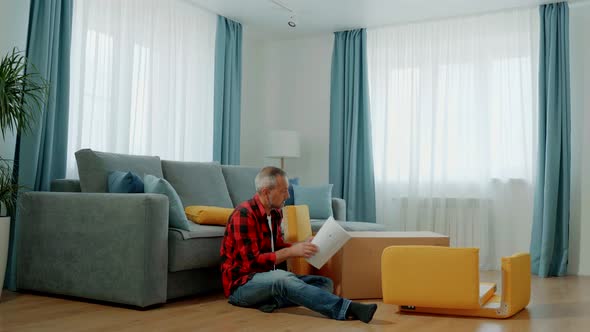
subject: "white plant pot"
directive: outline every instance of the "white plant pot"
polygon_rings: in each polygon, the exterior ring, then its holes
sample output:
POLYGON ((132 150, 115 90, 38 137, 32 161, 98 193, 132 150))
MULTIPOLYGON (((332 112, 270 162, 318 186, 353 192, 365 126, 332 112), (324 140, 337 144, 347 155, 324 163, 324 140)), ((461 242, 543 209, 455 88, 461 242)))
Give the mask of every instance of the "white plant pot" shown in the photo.
POLYGON ((10 217, 0 217, 0 299, 1 297, 1 291, 3 287, 4 283, 4 279, 6 270, 9 242, 10 224, 10 217))

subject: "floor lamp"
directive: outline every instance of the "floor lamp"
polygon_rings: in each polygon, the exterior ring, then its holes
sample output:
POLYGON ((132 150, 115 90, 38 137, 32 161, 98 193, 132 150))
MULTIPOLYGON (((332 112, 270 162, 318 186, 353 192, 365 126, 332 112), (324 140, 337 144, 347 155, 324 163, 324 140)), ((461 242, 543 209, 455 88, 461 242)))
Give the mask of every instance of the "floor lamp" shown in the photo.
POLYGON ((295 158, 300 156, 300 147, 299 136, 297 132, 292 130, 272 130, 269 134, 266 151, 266 157, 273 158, 280 158, 280 166, 284 171, 284 158, 295 158))

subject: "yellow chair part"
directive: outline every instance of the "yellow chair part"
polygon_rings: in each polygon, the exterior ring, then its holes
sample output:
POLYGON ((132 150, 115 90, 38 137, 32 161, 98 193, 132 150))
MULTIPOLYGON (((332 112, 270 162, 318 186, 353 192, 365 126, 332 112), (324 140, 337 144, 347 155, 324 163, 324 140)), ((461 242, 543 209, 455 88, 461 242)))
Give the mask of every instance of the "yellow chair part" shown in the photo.
MULTIPOLYGON (((460 308, 455 305, 455 295, 444 294, 449 297, 445 300, 434 298, 443 294, 434 291, 432 286, 424 286, 417 297, 421 300, 420 304, 411 298, 401 298, 397 294, 403 287, 399 285, 393 285, 390 276, 398 264, 397 260, 401 249, 389 249, 395 247, 389 247, 384 250, 382 258, 383 288, 384 303, 400 305, 400 312, 413 312, 452 315, 485 317, 492 318, 508 318, 519 312, 528 305, 530 298, 530 255, 526 253, 519 253, 509 257, 502 257, 502 294, 492 294, 491 289, 480 295, 480 305, 473 308, 460 308), (431 292, 432 299, 430 303, 424 301, 424 292, 431 292), (441 307, 440 303, 448 303, 446 307, 441 307), (390 273, 385 275, 386 269, 390 273)), ((445 279, 450 277, 456 273, 450 270, 444 271, 437 269, 435 264, 435 269, 413 267, 412 274, 416 271, 430 275, 426 284, 430 285, 437 284, 443 274, 445 279)), ((452 256, 456 259, 462 259, 456 252, 448 251, 444 249, 473 249, 471 248, 455 248, 433 247, 433 250, 440 251, 439 255, 447 255, 452 256)), ((423 249, 415 248, 417 253, 405 251, 407 260, 416 255, 423 254, 423 249)), ((459 286, 459 281, 452 281, 450 287, 454 289, 459 286)), ((474 262, 465 260, 464 264, 472 264, 474 262)), ((468 290, 458 291, 462 293, 469 292, 468 290)), ((466 297, 465 293, 458 297, 466 297)), ((439 287, 446 287, 442 283, 439 287)), ((480 284, 485 287, 485 283, 480 284)), ((405 289, 400 291, 404 293, 405 289)))
POLYGON ((382 256, 382 287, 384 303, 403 304, 415 306, 424 306, 440 308, 449 308, 474 309, 480 307, 479 284, 479 248, 454 248, 431 246, 392 246, 384 249, 382 256))
MULTIPOLYGON (((307 240, 312 234, 308 205, 298 205, 296 206, 285 206, 283 209, 283 226, 284 237, 286 242, 293 243, 307 240)), ((291 258, 287 260, 288 270, 296 274, 303 275, 311 274, 312 270, 312 266, 303 258, 291 258)))

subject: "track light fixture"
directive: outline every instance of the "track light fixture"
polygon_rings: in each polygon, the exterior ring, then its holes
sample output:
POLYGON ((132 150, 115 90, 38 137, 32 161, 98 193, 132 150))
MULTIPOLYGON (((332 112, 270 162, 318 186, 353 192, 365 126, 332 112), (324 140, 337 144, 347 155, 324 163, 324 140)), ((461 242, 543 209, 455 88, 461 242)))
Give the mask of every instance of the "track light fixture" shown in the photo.
POLYGON ((270 0, 271 2, 285 10, 289 12, 290 14, 289 20, 287 21, 287 25, 291 28, 295 28, 297 25, 297 21, 296 16, 294 11, 286 5, 280 1, 278 0, 270 0))
POLYGON ((297 26, 297 23, 295 15, 291 15, 289 21, 287 23, 289 27, 294 28, 297 26))

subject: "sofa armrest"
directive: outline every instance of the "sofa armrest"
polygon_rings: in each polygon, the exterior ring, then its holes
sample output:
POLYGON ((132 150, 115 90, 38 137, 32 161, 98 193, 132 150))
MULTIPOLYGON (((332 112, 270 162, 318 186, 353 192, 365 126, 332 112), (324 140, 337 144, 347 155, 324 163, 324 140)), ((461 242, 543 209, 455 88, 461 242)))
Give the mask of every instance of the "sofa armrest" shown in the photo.
POLYGON ((338 198, 334 198, 333 196, 332 200, 332 204, 333 216, 335 220, 345 221, 346 219, 346 202, 344 199, 338 198))
POLYGON ((155 194, 64 193, 41 192, 29 192, 22 195, 19 202, 19 228, 17 270, 17 288, 86 298, 144 307, 166 301, 168 253, 168 200, 166 196, 155 194))
POLYGON ((50 191, 53 192, 81 192, 80 180, 76 179, 58 179, 51 181, 50 187, 50 191))

